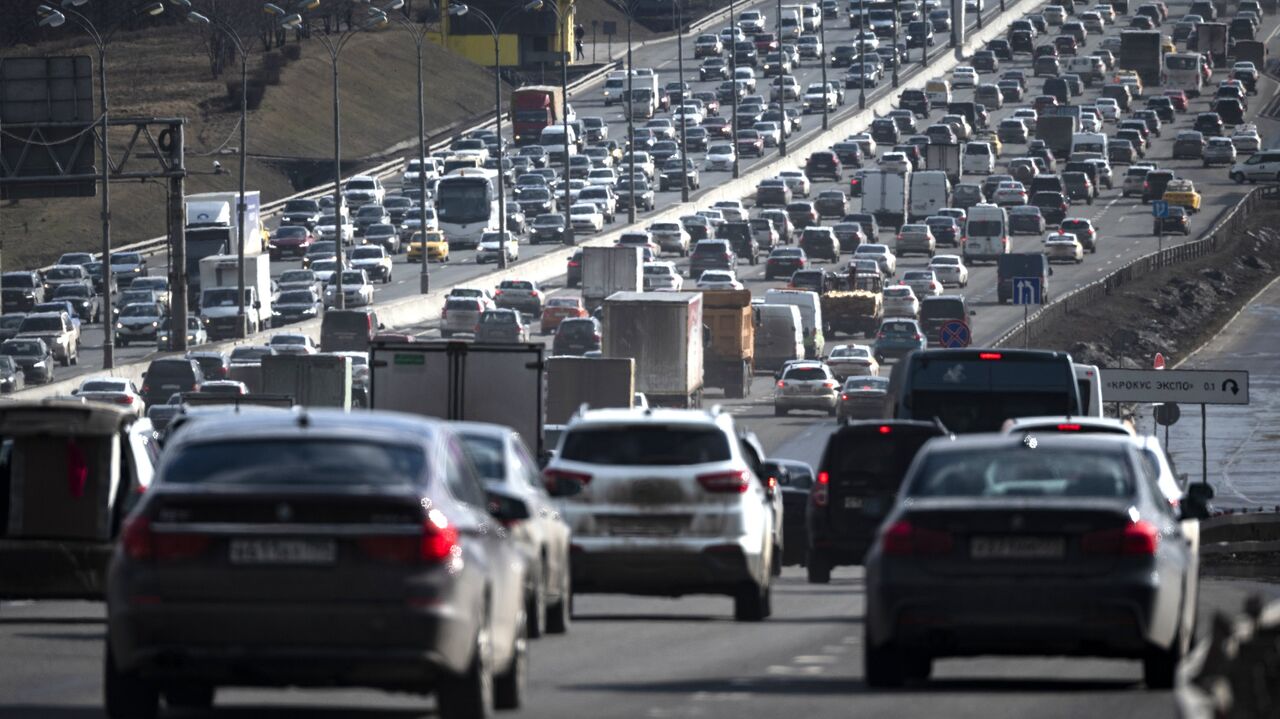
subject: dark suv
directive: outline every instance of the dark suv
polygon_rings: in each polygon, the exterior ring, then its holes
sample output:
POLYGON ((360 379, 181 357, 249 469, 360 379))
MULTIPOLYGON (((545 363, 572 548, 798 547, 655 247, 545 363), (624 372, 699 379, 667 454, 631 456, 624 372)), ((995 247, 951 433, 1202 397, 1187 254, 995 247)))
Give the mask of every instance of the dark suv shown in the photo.
POLYGON ((910 110, 916 115, 920 117, 928 117, 932 110, 930 98, 921 90, 905 90, 900 94, 898 108, 910 110))
POLYGON ((195 359, 179 357, 170 357, 153 360, 142 378, 141 396, 148 406, 165 402, 175 393, 195 392, 206 379, 200 365, 195 359))
POLYGON ((588 352, 600 350, 602 338, 601 325, 597 319, 590 317, 585 318, 571 318, 563 320, 558 327, 553 341, 552 354, 581 356, 588 352))
POLYGON ((1142 200, 1144 204, 1163 198, 1166 189, 1169 182, 1175 179, 1175 173, 1171 170, 1154 170, 1146 174, 1143 192, 1142 200))
POLYGON ((961 322, 969 328, 969 336, 972 337, 973 331, 972 313, 968 310, 965 297, 957 294, 936 296, 923 298, 920 303, 919 322, 921 329, 930 345, 937 345, 940 340, 942 327, 949 322, 961 322))
POLYGON ((825 177, 837 182, 841 179, 841 162, 834 151, 827 150, 812 153, 807 160, 805 167, 805 174, 812 180, 825 177))
POLYGON ((818 478, 809 493, 807 574, 809 583, 828 583, 833 566, 862 564, 864 556, 873 543, 880 524, 893 506, 904 475, 920 447, 930 439, 947 435, 946 429, 937 424, 917 421, 888 420, 850 423, 837 429, 829 438, 819 467, 818 478))
POLYGON ((724 222, 716 231, 716 239, 728 240, 738 260, 747 260, 752 266, 758 264, 758 247, 754 239, 749 222, 740 221, 724 222))
POLYGON ((13 271, 4 273, 0 278, 0 295, 3 312, 21 312, 28 311, 37 304, 44 301, 44 288, 38 273, 31 271, 13 271))
POLYGON ((690 257, 689 268, 689 278, 698 279, 704 271, 709 269, 735 271, 737 258, 728 240, 722 239, 702 240, 695 245, 690 257))

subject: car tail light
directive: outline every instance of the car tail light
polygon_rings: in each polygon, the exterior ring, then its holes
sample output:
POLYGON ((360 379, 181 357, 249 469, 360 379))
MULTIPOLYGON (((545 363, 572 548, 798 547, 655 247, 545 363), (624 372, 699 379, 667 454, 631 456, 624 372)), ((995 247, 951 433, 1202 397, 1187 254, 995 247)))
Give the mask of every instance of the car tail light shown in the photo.
POLYGON ((117 404, 128 405, 132 405, 134 401, 134 397, 130 395, 123 395, 116 400, 117 404))
POLYGON ((1065 432, 1068 431, 1081 431, 1082 427, 1080 424, 1057 424, 1057 430, 1065 432))
POLYGON ((1002 354, 997 352, 982 352, 978 354, 980 360, 989 360, 998 361, 1002 359, 1002 354))
POLYGON ((886 336, 884 332, 883 333, 882 331, 877 333, 877 339, 882 339, 886 336))
POLYGON ((144 384, 141 389, 142 394, 149 394, 150 392, 150 387, 149 385, 144 383, 144 384))
POLYGON ((591 474, 554 469, 548 469, 543 471, 543 479, 545 485, 549 491, 554 491, 557 485, 563 482, 575 482, 585 487, 593 479, 591 474))
POLYGON ((783 380, 778 380, 777 385, 778 388, 782 388, 785 387, 785 381, 783 380))
POLYGON ((905 520, 901 520, 881 531, 881 549, 883 554, 890 556, 934 556, 950 554, 954 548, 954 538, 950 533, 916 526, 905 520))
POLYGON ((822 507, 827 506, 829 498, 829 472, 822 471, 818 473, 817 481, 812 488, 811 497, 815 506, 822 507))
POLYGON ((839 396, 841 400, 848 400, 849 398, 847 394, 843 393, 839 396))
POLYGON ((749 489, 749 476, 747 472, 742 470, 721 472, 698 475, 696 479, 706 492, 717 493, 730 493, 743 494, 749 489))
POLYGON ((204 552, 210 541, 208 535, 188 533, 155 532, 148 517, 144 515, 135 517, 127 522, 121 533, 121 544, 127 556, 137 560, 178 560, 192 558, 204 552))
POLYGON ((1131 523, 1122 528, 1095 531, 1084 534, 1081 539, 1081 548, 1084 553, 1091 554, 1135 556, 1151 556, 1155 554, 1159 543, 1159 530, 1148 522, 1140 520, 1131 523))

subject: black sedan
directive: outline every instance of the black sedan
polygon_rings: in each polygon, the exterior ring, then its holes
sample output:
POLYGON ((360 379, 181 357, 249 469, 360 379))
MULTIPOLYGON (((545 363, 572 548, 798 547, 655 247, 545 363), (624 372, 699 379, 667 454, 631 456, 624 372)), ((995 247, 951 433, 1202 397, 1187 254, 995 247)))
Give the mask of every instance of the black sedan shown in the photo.
POLYGON ((805 250, 797 247, 780 247, 773 250, 766 260, 765 275, 766 280, 770 280, 776 277, 790 278, 795 271, 806 268, 808 264, 808 259, 805 250))
POLYGON ((792 460, 771 459, 763 463, 770 485, 781 489, 783 502, 783 548, 782 565, 803 565, 806 559, 808 543, 805 518, 811 490, 815 482, 815 475, 812 467, 806 463, 792 460))
POLYGON ((972 436, 957 440, 935 439, 922 446, 865 560, 866 606, 863 643, 867 685, 880 687, 929 678, 935 658, 988 654, 1105 656, 1141 660, 1145 682, 1150 689, 1168 689, 1192 639, 1197 608, 1198 552, 1184 532, 1180 521, 1205 518, 1211 491, 1192 490, 1175 510, 1144 466, 1142 451, 1129 436, 1030 434, 1014 436, 972 436))
POLYGON ((1171 205, 1168 208, 1168 215, 1163 218, 1153 218, 1153 226, 1152 235, 1173 234, 1189 235, 1189 217, 1185 208, 1171 205))
POLYGON ((299 422, 270 409, 200 417, 201 430, 171 435, 153 482, 124 522, 109 568, 104 684, 107 717, 154 717, 162 695, 170 706, 209 707, 220 687, 317 685, 356 686, 435 694, 441 718, 486 716, 488 707, 515 709, 522 703, 527 665, 526 560, 509 532, 488 529, 530 520, 532 508, 518 496, 485 486, 452 429, 437 420, 384 413, 354 414, 313 408, 299 422))
POLYGON ((13 338, 0 343, 0 355, 10 357, 24 376, 25 383, 32 384, 53 382, 53 373, 54 359, 50 350, 43 340, 35 338, 13 338))

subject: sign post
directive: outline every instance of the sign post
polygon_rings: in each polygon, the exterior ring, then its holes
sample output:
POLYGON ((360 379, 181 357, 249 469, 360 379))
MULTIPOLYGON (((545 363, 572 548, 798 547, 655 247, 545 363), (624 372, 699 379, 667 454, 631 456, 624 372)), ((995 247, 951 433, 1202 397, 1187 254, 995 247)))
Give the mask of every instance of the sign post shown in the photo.
POLYGON ((1170 404, 1178 403, 1201 404, 1202 481, 1207 484, 1207 404, 1249 405, 1249 372, 1234 370, 1142 370, 1108 369, 1102 372, 1102 389, 1104 401, 1170 404))
POLYGON ((1152 200, 1152 215, 1155 220, 1157 230, 1158 244, 1158 251, 1162 251, 1164 219, 1168 217, 1169 213, 1169 205, 1167 201, 1161 200, 1152 200))
POLYGON ((1013 277, 1012 282, 1013 303, 1024 307, 1023 335, 1024 341, 1024 350, 1029 344, 1029 306, 1042 304, 1042 277, 1013 277))

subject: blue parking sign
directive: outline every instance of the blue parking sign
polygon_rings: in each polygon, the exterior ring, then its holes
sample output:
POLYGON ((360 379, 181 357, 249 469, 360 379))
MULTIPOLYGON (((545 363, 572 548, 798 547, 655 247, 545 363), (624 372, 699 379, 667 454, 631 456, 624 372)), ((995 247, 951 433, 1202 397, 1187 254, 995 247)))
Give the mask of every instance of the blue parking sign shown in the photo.
POLYGON ((1152 216, 1155 218, 1165 218, 1169 216, 1169 202, 1162 200, 1152 200, 1152 216))

